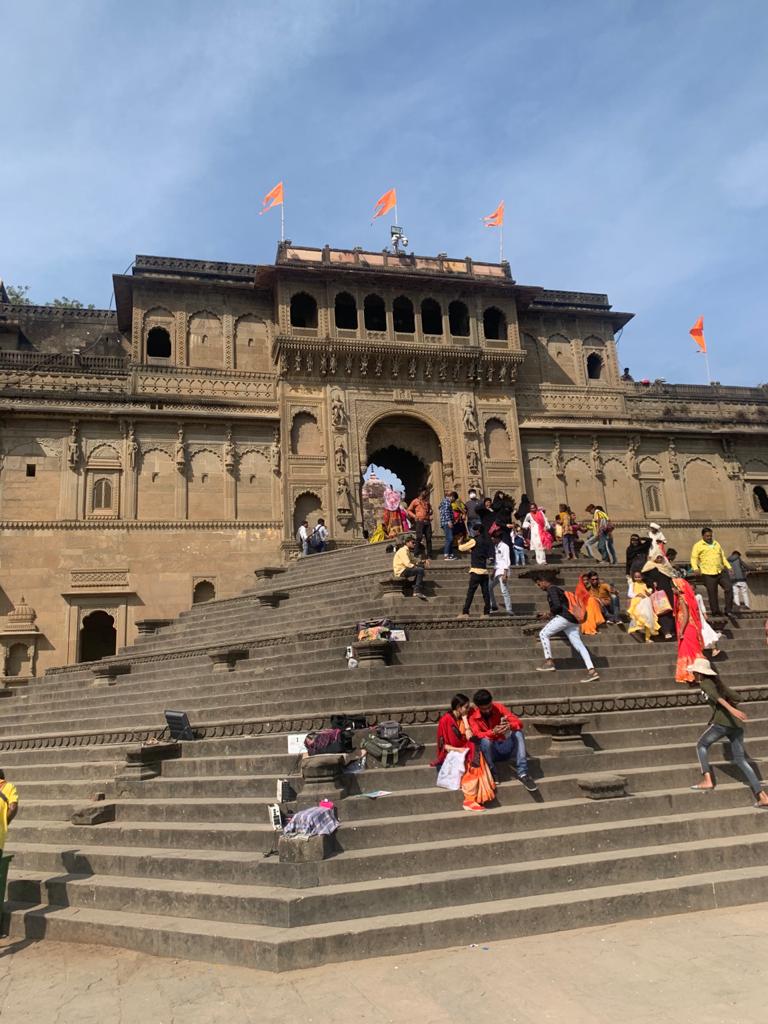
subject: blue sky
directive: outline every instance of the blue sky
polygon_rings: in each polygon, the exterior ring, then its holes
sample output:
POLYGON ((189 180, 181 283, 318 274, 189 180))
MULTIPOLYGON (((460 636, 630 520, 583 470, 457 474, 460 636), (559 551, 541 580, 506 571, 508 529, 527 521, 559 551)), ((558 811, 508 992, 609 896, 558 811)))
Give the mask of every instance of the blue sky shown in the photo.
POLYGON ((686 331, 703 313, 715 380, 747 385, 768 379, 762 334, 768 228, 768 4, 762 0, 644 0, 602 0, 526 3, 515 0, 285 0, 240 2, 69 0, 65 3, 1 1, 0 16, 5 41, 0 77, 4 121, 0 154, 0 278, 29 285, 36 302, 64 294, 104 307, 110 300, 112 272, 122 272, 137 252, 257 263, 273 260, 280 216, 258 217, 261 196, 281 178, 285 181, 287 236, 304 244, 380 248, 387 242, 385 218, 370 226, 372 203, 390 186, 398 187, 400 215, 415 251, 494 259, 498 235, 480 224, 502 197, 506 202, 505 250, 517 281, 554 288, 607 292, 615 308, 638 313, 620 338, 620 361, 640 376, 701 383, 706 372, 686 331))

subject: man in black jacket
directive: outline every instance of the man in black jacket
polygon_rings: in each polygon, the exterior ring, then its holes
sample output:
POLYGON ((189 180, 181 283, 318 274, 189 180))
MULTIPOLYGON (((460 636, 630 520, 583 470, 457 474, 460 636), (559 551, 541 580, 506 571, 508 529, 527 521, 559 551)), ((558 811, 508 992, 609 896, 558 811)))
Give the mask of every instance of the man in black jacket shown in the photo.
MULTIPOLYGON (((563 590, 556 586, 551 578, 539 577, 535 579, 536 585, 547 594, 550 622, 540 631, 539 636, 545 658, 544 665, 537 667, 537 671, 544 672, 554 671, 555 667, 550 644, 551 637, 563 632, 571 646, 581 657, 588 671, 586 677, 580 682, 590 682, 598 679, 599 675, 595 669, 589 652, 582 641, 577 620, 570 610, 568 599, 563 590)), ((541 617, 547 617, 545 613, 541 613, 541 617)))
POLYGON ((484 616, 490 615, 491 605, 490 583, 488 569, 488 560, 495 555, 495 548, 493 543, 486 535, 482 525, 477 525, 475 529, 475 536, 467 539, 464 543, 459 544, 459 550, 463 552, 470 551, 470 563, 468 587, 463 610, 456 618, 461 619, 468 619, 471 606, 477 588, 481 587, 484 603, 484 616))

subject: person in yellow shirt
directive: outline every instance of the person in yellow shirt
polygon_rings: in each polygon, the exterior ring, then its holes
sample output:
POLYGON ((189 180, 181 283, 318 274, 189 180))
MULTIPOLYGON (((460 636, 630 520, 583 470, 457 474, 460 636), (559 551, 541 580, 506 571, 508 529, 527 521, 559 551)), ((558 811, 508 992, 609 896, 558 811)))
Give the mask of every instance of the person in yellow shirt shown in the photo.
POLYGON ((396 552, 393 559, 393 573, 396 578, 414 579, 414 595, 422 600, 427 600, 426 596, 423 591, 425 568, 429 563, 414 560, 413 556, 417 546, 415 537, 410 536, 406 541, 396 552))
POLYGON ((0 768, 0 855, 2 855, 8 831, 8 827, 18 812, 18 794, 15 786, 6 780, 4 771, 0 768))
POLYGON ((719 604, 718 586, 723 588, 725 596, 725 614, 730 617, 733 607, 733 581, 728 571, 731 567, 720 544, 714 540, 712 528, 704 527, 701 532, 703 538, 693 546, 690 559, 692 572, 700 574, 707 591, 711 616, 721 615, 719 604))

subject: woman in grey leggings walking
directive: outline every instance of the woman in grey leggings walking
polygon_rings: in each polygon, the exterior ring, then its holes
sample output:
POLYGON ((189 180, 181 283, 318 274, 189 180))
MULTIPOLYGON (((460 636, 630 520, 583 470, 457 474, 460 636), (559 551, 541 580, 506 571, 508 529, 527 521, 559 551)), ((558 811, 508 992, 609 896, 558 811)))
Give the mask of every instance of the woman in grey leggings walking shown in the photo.
POLYGON ((747 715, 739 709, 737 695, 719 679, 716 672, 706 658, 700 656, 687 668, 694 673, 696 681, 713 712, 707 728, 697 742, 697 754, 703 777, 700 783, 691 787, 694 791, 704 792, 713 790, 715 786, 708 756, 709 747, 725 738, 729 741, 732 759, 741 771, 754 794, 756 808, 768 808, 768 795, 763 791, 761 783, 746 756, 743 743, 744 731, 741 723, 747 721, 747 715))

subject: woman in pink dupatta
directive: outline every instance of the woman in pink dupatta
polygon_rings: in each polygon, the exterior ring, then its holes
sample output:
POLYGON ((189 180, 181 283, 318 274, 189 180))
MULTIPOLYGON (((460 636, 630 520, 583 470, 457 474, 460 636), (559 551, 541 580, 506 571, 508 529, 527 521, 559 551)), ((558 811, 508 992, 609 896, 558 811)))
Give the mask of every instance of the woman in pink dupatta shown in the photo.
POLYGON ((678 653, 675 678, 677 682, 684 683, 695 682, 695 676, 688 668, 695 661, 704 657, 704 646, 700 613, 694 589, 684 578, 677 577, 672 580, 674 591, 674 609, 678 646, 678 653))
POLYGON ((546 564, 546 556, 553 546, 553 540, 550 531, 550 526, 543 511, 535 503, 531 503, 529 511, 523 523, 523 529, 528 529, 530 549, 535 552, 537 564, 546 564))

